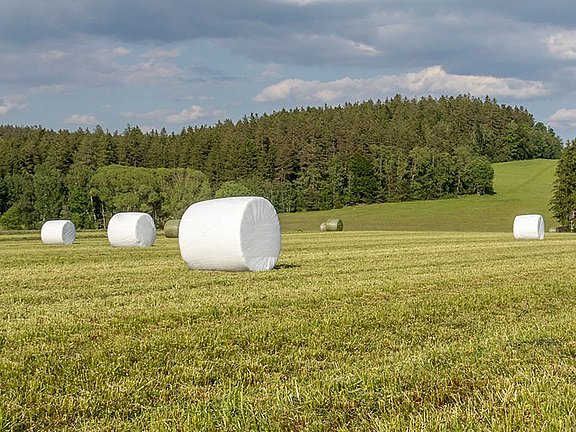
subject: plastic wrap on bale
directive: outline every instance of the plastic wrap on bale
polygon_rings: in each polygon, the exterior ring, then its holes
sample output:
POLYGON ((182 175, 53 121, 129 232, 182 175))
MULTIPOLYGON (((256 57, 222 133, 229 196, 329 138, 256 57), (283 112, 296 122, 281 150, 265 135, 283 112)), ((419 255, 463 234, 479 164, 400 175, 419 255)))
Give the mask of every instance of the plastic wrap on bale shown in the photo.
POLYGON ((320 231, 324 232, 327 231, 343 231, 343 221, 340 219, 330 219, 325 222, 323 222, 320 226, 320 231))
POLYGON ((156 237, 156 229, 155 224, 151 216, 147 213, 135 212, 122 212, 116 214, 110 219, 107 230, 108 239, 111 246, 118 247, 148 247, 154 244, 156 237))
POLYGON ((538 214, 529 214, 525 215, 520 215, 515 217, 513 225, 513 234, 515 239, 528 240, 540 240, 544 239, 544 220, 542 216, 538 214))
POLYGON ((69 220, 51 220, 43 223, 41 230, 41 239, 44 244, 63 245, 69 245, 75 242, 76 236, 75 224, 69 220))
POLYGON ((279 220, 274 206, 263 197, 230 197, 204 201, 193 204, 189 207, 181 218, 178 237, 181 256, 190 269, 234 271, 265 271, 274 268, 279 257, 281 246, 281 237, 279 220))

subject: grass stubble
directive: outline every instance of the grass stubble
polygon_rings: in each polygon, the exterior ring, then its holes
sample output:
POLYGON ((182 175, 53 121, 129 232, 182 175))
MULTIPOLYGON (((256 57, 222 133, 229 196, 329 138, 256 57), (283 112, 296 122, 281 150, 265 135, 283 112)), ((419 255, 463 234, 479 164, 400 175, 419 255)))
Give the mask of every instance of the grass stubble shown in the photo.
POLYGON ((32 236, 0 235, 0 430, 107 430, 112 431, 167 430, 567 430, 576 428, 576 336, 574 252, 575 237, 570 234, 548 234, 545 241, 514 241, 509 233, 431 233, 375 232, 284 233, 281 259, 274 271, 259 273, 189 271, 180 258, 176 240, 159 237, 154 248, 110 248, 104 236, 79 233, 77 242, 70 247, 45 246, 32 236))

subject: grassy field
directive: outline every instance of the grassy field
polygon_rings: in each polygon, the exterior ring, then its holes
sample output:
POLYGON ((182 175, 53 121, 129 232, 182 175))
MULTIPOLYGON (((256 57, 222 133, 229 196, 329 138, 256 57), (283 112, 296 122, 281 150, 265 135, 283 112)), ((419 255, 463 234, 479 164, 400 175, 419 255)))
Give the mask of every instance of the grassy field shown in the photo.
POLYGON ((511 233, 351 232, 336 233, 284 233, 282 255, 276 270, 260 274, 188 271, 180 258, 176 240, 159 237, 153 248, 119 249, 110 248, 103 233, 80 233, 74 246, 41 246, 38 233, 0 235, 0 430, 29 431, 60 430, 65 431, 324 430, 439 430, 509 431, 574 430, 576 426, 576 308, 574 258, 576 235, 548 233, 544 241, 513 241, 511 233))
POLYGON ((521 214, 538 213, 544 216, 546 230, 557 225, 548 208, 557 161, 553 160, 530 160, 494 164, 495 174, 494 184, 495 194, 482 196, 470 196, 432 201, 419 201, 359 206, 329 211, 288 214, 281 215, 283 232, 318 231, 320 224, 328 218, 339 218, 343 220, 345 230, 363 231, 370 230, 407 231, 456 231, 479 232, 511 232, 514 216, 521 214))

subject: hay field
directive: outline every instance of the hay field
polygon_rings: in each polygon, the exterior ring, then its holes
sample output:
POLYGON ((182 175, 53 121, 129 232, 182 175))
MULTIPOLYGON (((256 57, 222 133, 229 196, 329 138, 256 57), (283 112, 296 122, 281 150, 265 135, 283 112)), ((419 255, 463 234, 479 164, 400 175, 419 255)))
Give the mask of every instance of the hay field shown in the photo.
POLYGON ((339 218, 344 221, 344 230, 428 231, 497 232, 511 232, 514 217, 519 214, 537 213, 543 215, 547 230, 557 225, 548 208, 551 195, 557 161, 540 159, 499 163, 494 164, 494 195, 470 196, 437 200, 388 203, 358 206, 326 211, 285 214, 280 215, 283 232, 318 231, 321 223, 328 219, 339 218))
POLYGON ((0 430, 194 431, 199 430, 377 430, 568 430, 576 428, 576 305, 574 264, 576 235, 547 233, 545 241, 513 241, 511 233, 480 233, 346 232, 284 234, 282 255, 276 270, 262 273, 236 273, 189 271, 180 258, 176 240, 159 236, 154 248, 116 249, 109 247, 104 233, 80 233, 73 246, 43 246, 35 233, 0 235, 0 430))

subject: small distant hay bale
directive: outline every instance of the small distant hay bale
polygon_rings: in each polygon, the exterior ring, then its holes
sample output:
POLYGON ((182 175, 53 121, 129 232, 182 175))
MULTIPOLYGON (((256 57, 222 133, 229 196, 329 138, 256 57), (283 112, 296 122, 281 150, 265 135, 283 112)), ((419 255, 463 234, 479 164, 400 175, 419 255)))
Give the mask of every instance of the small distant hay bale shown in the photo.
POLYGON ((114 215, 109 222, 107 232, 109 242, 111 246, 120 247, 148 247, 154 244, 156 237, 156 229, 155 224, 151 216, 147 213, 135 212, 122 212, 114 215))
POLYGON ((41 230, 41 239, 44 244, 57 245, 69 245, 75 242, 76 236, 75 224, 68 220, 53 220, 43 223, 41 230))
POLYGON ((164 226, 163 231, 166 238, 178 238, 180 219, 174 219, 172 220, 167 220, 164 226))
POLYGON ((178 238, 181 255, 187 266, 191 269, 235 271, 265 271, 274 268, 280 254, 281 242, 280 224, 274 206, 263 197, 229 197, 204 201, 193 204, 187 209, 181 219, 178 238))
POLYGON ((538 214, 530 214, 526 215, 520 215, 515 217, 513 227, 513 234, 515 239, 530 240, 540 240, 544 239, 544 220, 542 216, 538 214))
POLYGON ((343 221, 340 219, 330 219, 325 222, 323 222, 320 226, 320 231, 324 232, 327 231, 343 231, 343 221))

